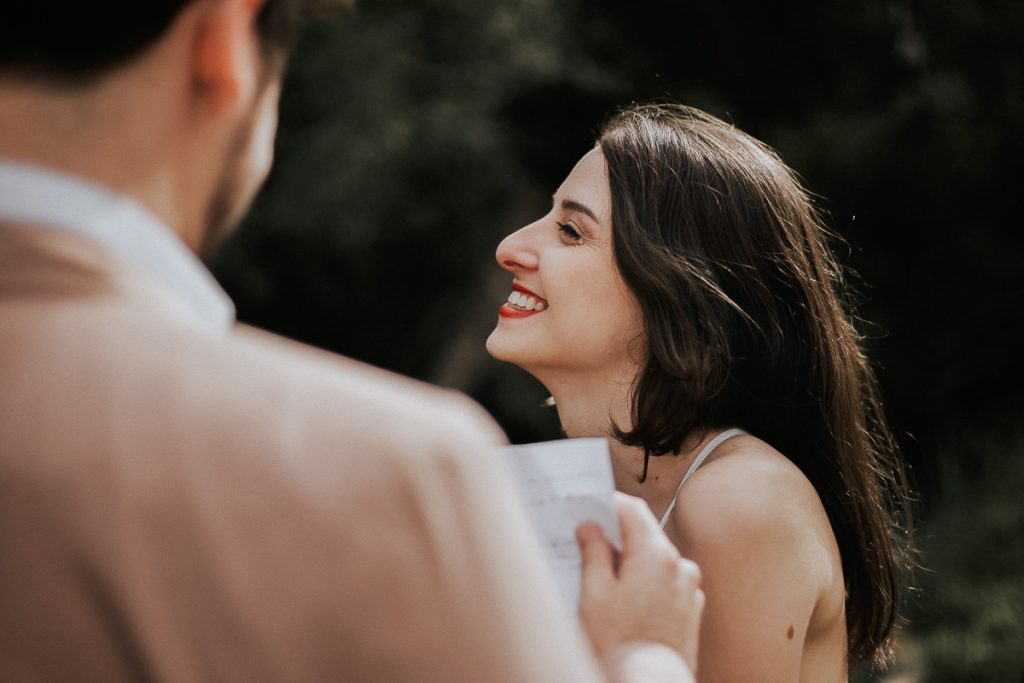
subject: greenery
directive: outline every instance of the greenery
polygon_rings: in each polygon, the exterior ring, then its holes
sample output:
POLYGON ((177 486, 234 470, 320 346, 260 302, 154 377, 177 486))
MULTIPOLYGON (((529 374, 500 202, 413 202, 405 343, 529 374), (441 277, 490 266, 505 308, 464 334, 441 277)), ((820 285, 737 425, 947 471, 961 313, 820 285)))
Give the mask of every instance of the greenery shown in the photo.
POLYGON ((1024 681, 1024 572, 1024 508, 1021 504, 1020 482, 1024 479, 1024 438, 994 441, 981 436, 975 442, 962 444, 961 456, 970 456, 982 469, 970 478, 948 458, 942 472, 943 494, 937 497, 921 540, 925 570, 920 573, 921 601, 909 610, 926 681, 958 683, 1024 681))
POLYGON ((911 622, 905 649, 924 681, 1021 681, 1023 668, 1021 440, 1012 441, 1024 405, 1024 312, 1021 273, 1024 244, 1016 202, 1024 140, 1024 4, 1016 0, 869 0, 792 3, 540 0, 366 0, 354 17, 311 25, 295 51, 283 98, 276 167, 245 225, 213 266, 246 321, 418 378, 462 389, 484 403, 516 442, 555 437, 558 429, 541 387, 521 372, 487 358, 482 346, 510 280, 493 262, 493 250, 502 236, 547 210, 550 194, 591 142, 594 129, 609 112, 634 100, 669 99, 705 108, 772 144, 803 177, 850 246, 840 254, 856 277, 870 353, 877 363, 889 411, 921 494, 922 592, 906 611, 911 622))

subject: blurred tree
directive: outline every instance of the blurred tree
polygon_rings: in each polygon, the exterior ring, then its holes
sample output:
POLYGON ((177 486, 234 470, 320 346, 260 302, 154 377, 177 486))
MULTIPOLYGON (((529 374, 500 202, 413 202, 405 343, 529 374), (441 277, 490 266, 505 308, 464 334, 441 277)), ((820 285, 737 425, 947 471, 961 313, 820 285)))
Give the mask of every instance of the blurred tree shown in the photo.
MULTIPOLYGON (((535 395, 526 402, 536 407, 538 388, 516 372, 500 369, 509 382, 489 383, 482 342, 509 285, 491 259, 496 242, 540 203, 545 193, 525 174, 500 117, 495 114, 512 94, 532 85, 565 77, 585 78, 592 69, 565 54, 566 19, 552 0, 507 3, 448 0, 421 3, 367 2, 356 19, 311 26, 295 54, 283 98, 275 169, 247 222, 215 264, 215 272, 234 297, 243 320, 398 371, 473 391, 506 384, 535 395)), ((550 432, 550 418, 536 413, 530 420, 546 421, 550 432)))
POLYGON ((1014 208, 1024 129, 1023 4, 1009 0, 976 3, 861 0, 857 3, 670 2, 438 0, 412 4, 380 0, 365 3, 355 19, 312 26, 295 55, 284 98, 276 168, 251 218, 217 264, 217 273, 234 296, 244 319, 367 361, 472 392, 509 421, 517 439, 551 434, 551 420, 522 416, 535 411, 540 388, 485 359, 481 346, 508 283, 489 257, 499 238, 546 207, 546 197, 591 143, 594 128, 613 109, 631 101, 664 98, 691 103, 724 117, 775 146, 804 177, 851 246, 845 262, 863 276, 861 313, 876 325, 865 326, 894 418, 916 460, 966 423, 1013 422, 1024 404, 1016 385, 1024 370, 1018 349, 1024 333, 1019 264, 1024 253, 1014 208))
MULTIPOLYGON (((249 218, 215 265, 215 272, 235 299, 242 320, 397 371, 465 390, 491 410, 515 441, 554 438, 559 430, 541 387, 519 370, 489 360, 482 347, 511 280, 493 262, 493 249, 502 236, 547 210, 549 195, 591 143, 596 126, 615 108, 637 100, 670 99, 705 108, 773 145, 801 175, 848 244, 839 254, 857 274, 860 311, 894 424, 917 468, 917 482, 948 509, 972 510, 981 493, 951 493, 949 471, 979 482, 1006 463, 994 449, 962 447, 967 435, 1013 434, 1023 408, 1024 287, 1020 284, 1024 247, 1017 207, 1024 143, 1024 4, 1016 0, 874 0, 807 2, 547 0, 367 0, 354 19, 312 25, 297 48, 284 94, 275 170, 249 218)), ((986 575, 952 547, 934 554, 949 578, 927 584, 931 592, 950 591, 932 613, 942 622, 919 629, 935 652, 946 652, 963 633, 955 624, 974 624, 966 637, 990 664, 965 667, 962 680, 982 680, 969 672, 1021 670, 1012 658, 991 659, 992 646, 1019 632, 1024 618, 988 606, 986 575)), ((1007 519, 1019 526, 1021 502, 1005 490, 978 517, 980 539, 1005 539, 1007 519)), ((972 528, 940 514, 934 528, 962 536, 972 528)), ((999 571, 1021 572, 1019 551, 999 571)), ((969 551, 981 566, 987 562, 983 542, 969 551)), ((1020 584, 997 579, 1018 596, 1020 584)))

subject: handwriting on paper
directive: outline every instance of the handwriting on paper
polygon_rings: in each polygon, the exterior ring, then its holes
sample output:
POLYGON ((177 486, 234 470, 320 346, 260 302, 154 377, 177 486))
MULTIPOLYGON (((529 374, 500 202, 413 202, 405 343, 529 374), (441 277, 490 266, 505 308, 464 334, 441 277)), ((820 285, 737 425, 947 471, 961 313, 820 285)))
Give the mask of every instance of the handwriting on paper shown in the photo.
POLYGON ((520 492, 567 607, 574 615, 579 601, 581 558, 575 536, 575 528, 584 521, 596 522, 616 547, 622 546, 613 497, 614 486, 607 441, 601 438, 563 440, 506 447, 503 450, 517 478, 520 492))

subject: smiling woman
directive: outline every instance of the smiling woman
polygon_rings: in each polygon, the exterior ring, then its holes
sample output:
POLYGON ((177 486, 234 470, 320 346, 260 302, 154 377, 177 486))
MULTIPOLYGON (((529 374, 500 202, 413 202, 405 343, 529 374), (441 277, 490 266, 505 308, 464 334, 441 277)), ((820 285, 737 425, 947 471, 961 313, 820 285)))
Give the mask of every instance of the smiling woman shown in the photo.
POLYGON ((700 656, 701 681, 846 681, 848 661, 885 661, 894 628, 899 552, 894 541, 905 498, 902 470, 876 394, 875 381, 844 302, 842 271, 830 252, 828 235, 794 173, 764 144, 703 112, 680 106, 641 106, 617 114, 558 189, 548 214, 507 237, 496 250, 499 265, 514 274, 513 291, 486 346, 493 356, 522 366, 545 385, 555 399, 563 431, 569 436, 610 436, 617 488, 645 499, 679 549, 702 565, 707 601, 700 656))
POLYGON ((501 306, 499 324, 486 343, 491 355, 522 365, 549 382, 559 383, 555 377, 583 375, 595 381, 599 374, 603 381, 631 381, 638 361, 628 353, 633 341, 641 336, 642 322, 637 302, 623 282, 614 263, 611 228, 611 209, 604 157, 598 148, 584 156, 555 194, 551 212, 503 240, 496 253, 500 265, 515 274, 509 302, 501 306), (537 302, 529 311, 530 298, 537 302))

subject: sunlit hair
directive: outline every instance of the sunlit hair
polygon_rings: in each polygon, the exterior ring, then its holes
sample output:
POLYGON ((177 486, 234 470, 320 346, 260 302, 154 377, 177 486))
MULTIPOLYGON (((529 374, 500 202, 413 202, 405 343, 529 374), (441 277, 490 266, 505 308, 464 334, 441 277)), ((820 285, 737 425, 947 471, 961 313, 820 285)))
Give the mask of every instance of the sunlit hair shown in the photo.
POLYGON ((848 652, 854 660, 882 662, 890 655, 897 609, 897 578, 909 532, 904 475, 891 432, 884 419, 875 379, 844 297, 843 273, 828 245, 831 237, 797 177, 770 148, 734 127, 703 112, 678 105, 642 105, 619 112, 600 131, 598 142, 607 162, 611 194, 614 251, 619 270, 642 307, 647 343, 644 364, 630 394, 632 424, 613 432, 622 443, 644 448, 646 458, 677 453, 687 440, 711 428, 737 426, 766 441, 796 464, 813 484, 824 505, 840 548, 847 593, 848 652))

